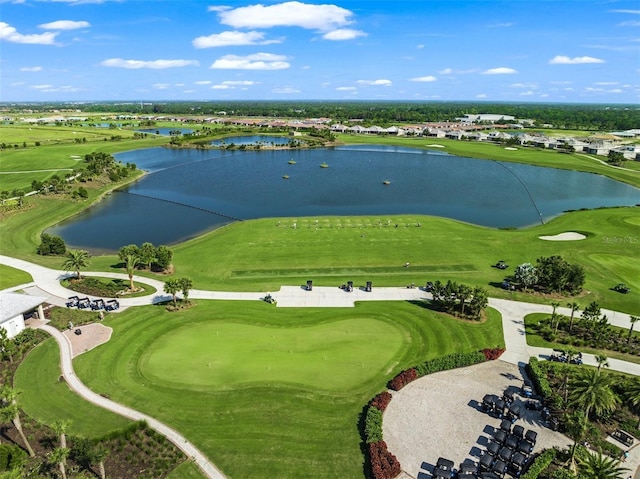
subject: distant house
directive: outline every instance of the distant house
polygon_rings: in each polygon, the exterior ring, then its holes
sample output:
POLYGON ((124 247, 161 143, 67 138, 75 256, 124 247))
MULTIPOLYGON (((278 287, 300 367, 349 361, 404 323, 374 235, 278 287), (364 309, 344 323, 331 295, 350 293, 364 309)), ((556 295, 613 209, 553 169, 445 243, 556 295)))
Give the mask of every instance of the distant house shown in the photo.
POLYGON ((38 318, 44 318, 44 314, 42 305, 47 298, 16 293, 4 292, 0 294, 0 327, 6 329, 8 338, 12 338, 25 329, 25 319, 36 313, 38 318))
POLYGON ((462 123, 467 123, 465 124, 480 122, 485 122, 494 123, 499 122, 506 123, 504 122, 513 123, 515 117, 510 115, 490 114, 466 114, 461 118, 456 118, 462 123))

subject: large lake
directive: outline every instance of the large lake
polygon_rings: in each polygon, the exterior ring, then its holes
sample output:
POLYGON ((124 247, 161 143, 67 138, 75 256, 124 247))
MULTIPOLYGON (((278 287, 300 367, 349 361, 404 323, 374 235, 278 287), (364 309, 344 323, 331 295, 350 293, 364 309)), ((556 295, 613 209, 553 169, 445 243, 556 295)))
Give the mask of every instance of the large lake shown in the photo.
POLYGON ((462 158, 435 151, 370 145, 310 150, 233 151, 154 148, 117 154, 116 158, 124 163, 131 162, 149 173, 141 180, 111 195, 85 212, 51 229, 51 233, 62 236, 69 245, 86 249, 94 253, 117 250, 123 245, 148 241, 157 244, 173 244, 238 219, 332 215, 372 215, 381 217, 399 214, 421 214, 442 216, 491 227, 521 227, 538 223, 571 209, 640 204, 640 189, 594 174, 486 160, 462 158), (320 168, 325 161, 329 168, 320 168))

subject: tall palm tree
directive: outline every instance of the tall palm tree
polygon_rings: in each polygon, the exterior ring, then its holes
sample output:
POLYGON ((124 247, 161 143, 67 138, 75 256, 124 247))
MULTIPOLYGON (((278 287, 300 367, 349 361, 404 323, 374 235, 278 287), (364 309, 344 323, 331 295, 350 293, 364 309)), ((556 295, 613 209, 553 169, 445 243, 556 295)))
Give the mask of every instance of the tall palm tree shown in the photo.
POLYGON ((579 304, 575 302, 567 303, 567 307, 571 309, 570 320, 570 325, 569 330, 572 331, 573 324, 574 318, 575 313, 579 311, 579 304))
POLYGON ((12 422, 19 434, 31 458, 34 457, 35 453, 25 435, 21 424, 17 402, 18 391, 7 385, 5 385, 0 392, 0 422, 12 422))
POLYGON ((629 343, 631 340, 633 329, 636 322, 640 321, 640 316, 630 316, 630 321, 631 325, 629 331, 627 342, 629 343))
POLYGON ((610 382, 607 375, 593 369, 584 371, 574 379, 571 382, 572 389, 571 394, 571 400, 576 406, 583 409, 587 419, 592 411, 598 416, 608 412, 612 412, 620 402, 620 398, 614 393, 610 386, 610 382))
POLYGON ((67 258, 63 264, 63 268, 67 271, 75 271, 77 275, 77 279, 80 280, 81 278, 80 271, 84 268, 88 267, 90 263, 90 256, 88 252, 84 250, 75 250, 71 249, 67 251, 66 256, 67 258))
POLYGON ((588 452, 583 458, 578 458, 580 478, 589 479, 623 479, 625 472, 630 469, 619 466, 621 462, 600 453, 592 453, 588 452))
POLYGON ((55 449, 49 454, 49 458, 51 462, 57 464, 61 475, 62 479, 67 479, 66 470, 66 460, 69 454, 69 449, 60 447, 55 449))
MULTIPOLYGON (((626 389, 625 396, 626 394, 626 399, 631 407, 635 409, 637 413, 640 406, 640 380, 636 379, 630 382, 626 389)), ((640 413, 637 427, 640 429, 640 413)))
POLYGON ((64 420, 59 420, 54 423, 52 427, 55 433, 58 434, 60 443, 60 448, 67 448, 66 433, 70 425, 70 421, 64 420))
POLYGON ((166 281, 164 285, 164 292, 172 295, 174 307, 177 306, 176 301, 176 295, 181 288, 181 281, 176 278, 171 278, 166 281))
POLYGON ((569 460, 569 466, 571 471, 576 472, 576 463, 575 461, 577 446, 583 439, 587 429, 588 423, 587 417, 585 415, 583 411, 575 410, 570 415, 565 416, 565 422, 567 431, 574 441, 569 460))
POLYGON ((100 479, 106 479, 106 474, 105 470, 104 461, 108 455, 108 451, 103 445, 98 445, 93 451, 93 460, 98 462, 98 467, 100 479))
POLYGON ((133 277, 136 266, 139 264, 140 260, 138 256, 132 254, 128 254, 125 258, 125 265, 129 280, 130 283, 129 288, 132 292, 134 289, 134 284, 133 277))
POLYGON ((601 367, 609 367, 608 359, 606 355, 602 354, 598 354, 594 356, 597 363, 597 371, 600 371, 601 367))

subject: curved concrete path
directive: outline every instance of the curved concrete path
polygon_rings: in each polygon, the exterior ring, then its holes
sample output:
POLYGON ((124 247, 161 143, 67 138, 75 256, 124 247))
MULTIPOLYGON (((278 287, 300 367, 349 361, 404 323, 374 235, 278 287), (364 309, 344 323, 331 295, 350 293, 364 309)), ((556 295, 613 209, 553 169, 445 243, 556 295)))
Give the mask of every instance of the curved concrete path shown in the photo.
POLYGON ((211 479, 224 479, 225 477, 206 456, 183 436, 163 423, 149 416, 117 403, 97 394, 84 385, 75 374, 72 363, 72 349, 67 337, 54 327, 42 325, 38 327, 53 336, 60 348, 60 362, 62 374, 71 389, 84 399, 94 404, 135 421, 144 420, 152 428, 164 436, 178 447, 185 455, 193 460, 207 477, 211 479))

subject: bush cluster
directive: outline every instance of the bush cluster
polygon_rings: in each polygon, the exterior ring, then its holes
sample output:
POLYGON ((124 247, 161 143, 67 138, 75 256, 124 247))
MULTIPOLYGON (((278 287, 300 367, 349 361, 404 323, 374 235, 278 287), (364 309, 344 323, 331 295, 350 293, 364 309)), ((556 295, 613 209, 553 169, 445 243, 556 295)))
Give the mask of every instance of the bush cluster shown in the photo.
POLYGON ((65 243, 62 238, 44 233, 41 233, 41 242, 37 249, 37 254, 42 255, 64 255, 66 252, 66 247, 65 243))
POLYGON ((382 411, 374 407, 369 407, 366 414, 365 423, 365 431, 366 441, 368 444, 372 443, 376 443, 382 441, 383 437, 382 427, 383 419, 383 415, 382 411))
POLYGON ((546 374, 541 370, 538 359, 535 357, 531 357, 526 367, 526 371, 532 380, 535 388, 538 393, 544 398, 549 398, 552 394, 552 390, 547 378, 546 374))
POLYGON ((526 473, 521 476, 521 479, 537 479, 542 472, 546 470, 556 457, 557 451, 556 449, 547 449, 536 458, 529 468, 526 473))
POLYGON ((405 386, 413 381, 419 377, 417 372, 415 368, 411 368, 401 372, 389 382, 389 388, 395 391, 399 391, 405 386))
POLYGON ((395 455, 388 451, 387 444, 383 441, 368 443, 369 458, 370 456, 373 476, 374 479, 392 479, 398 476, 401 472, 401 466, 395 455))
POLYGON ((385 411, 389 404, 393 396, 388 391, 384 391, 375 396, 370 402, 370 406, 378 409, 383 412, 385 411))

